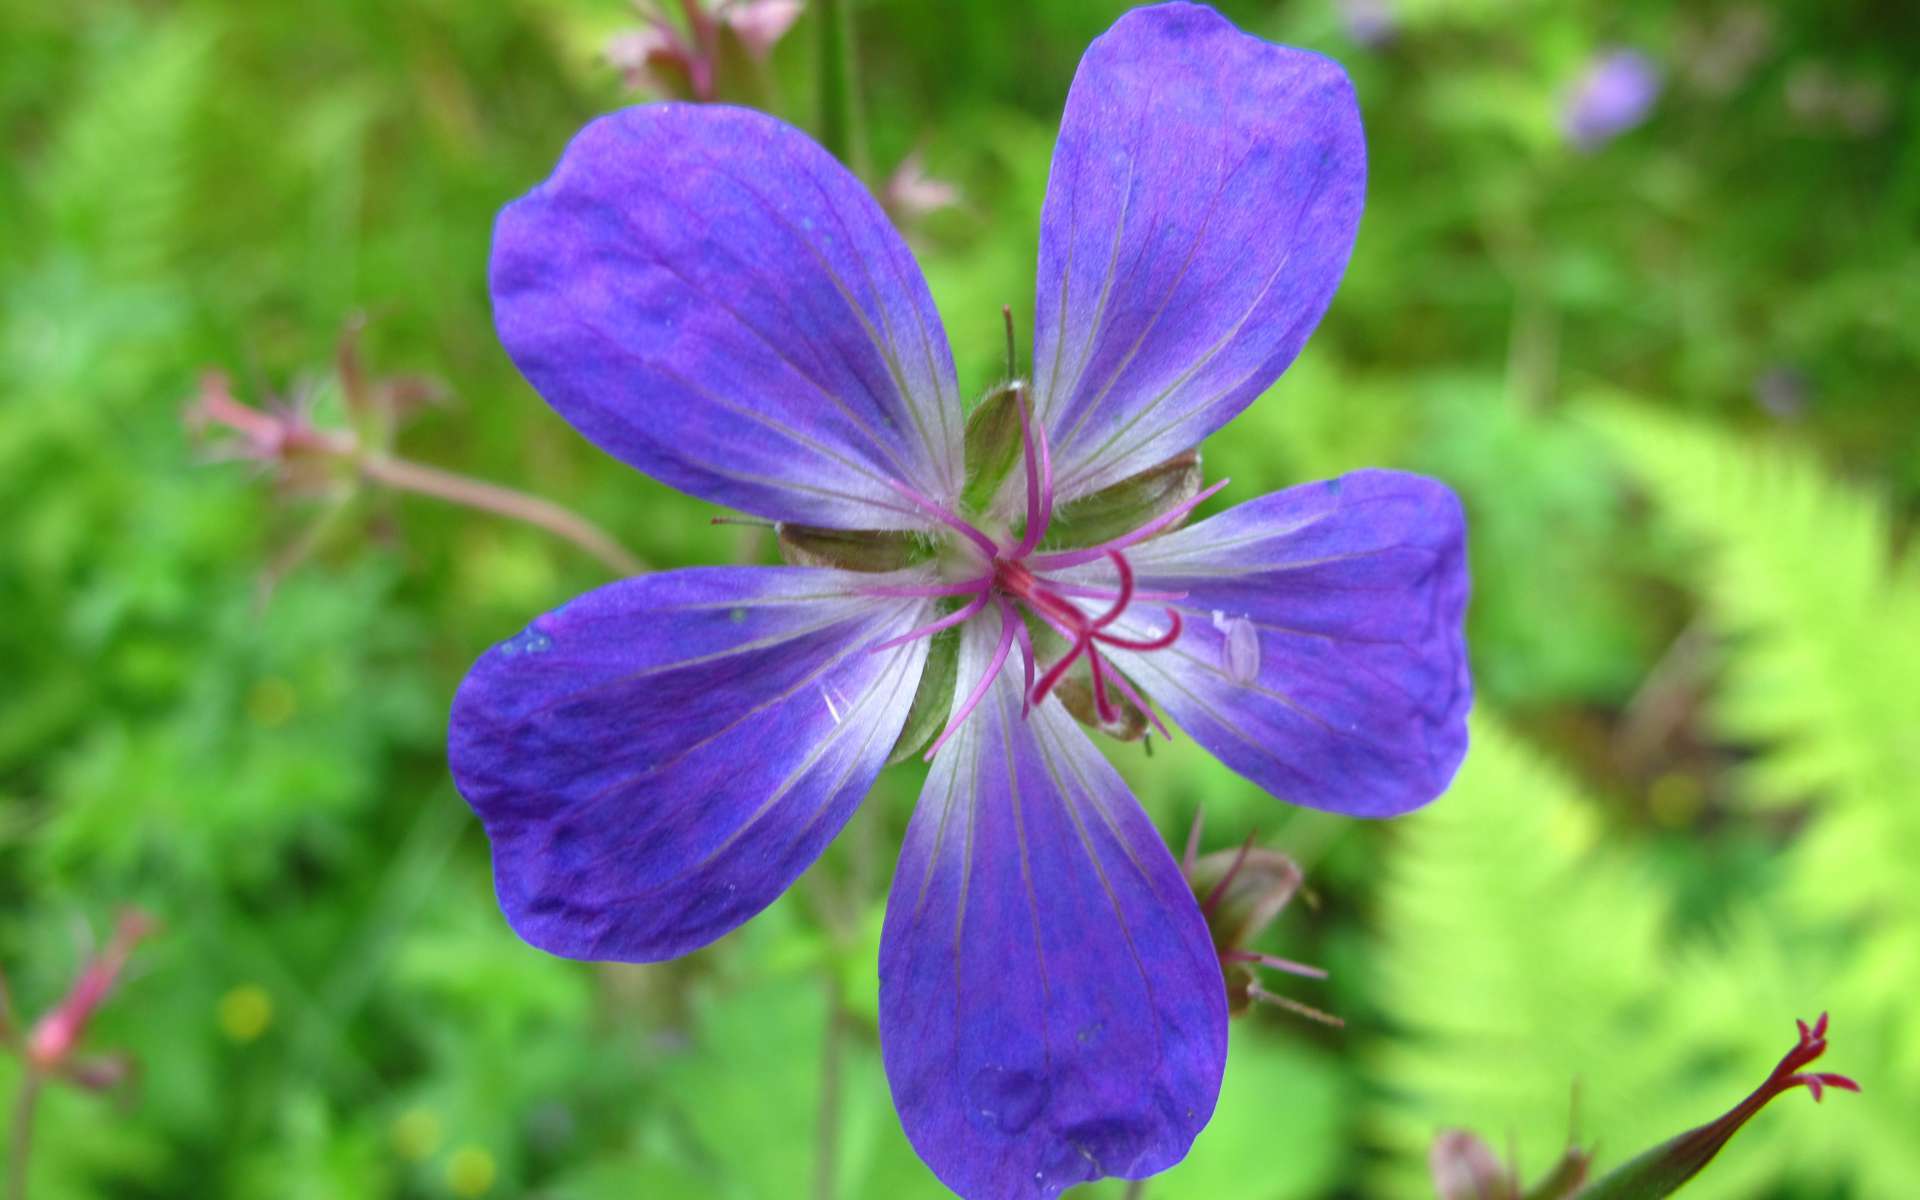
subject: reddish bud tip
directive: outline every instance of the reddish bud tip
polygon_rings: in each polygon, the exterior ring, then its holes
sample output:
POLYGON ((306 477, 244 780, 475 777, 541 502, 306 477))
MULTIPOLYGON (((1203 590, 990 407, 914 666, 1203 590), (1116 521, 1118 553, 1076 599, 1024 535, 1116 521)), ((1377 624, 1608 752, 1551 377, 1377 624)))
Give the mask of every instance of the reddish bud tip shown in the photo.
POLYGON ((87 964, 61 1004, 35 1024, 26 1042, 27 1059, 42 1072, 62 1068, 85 1032, 86 1026, 121 974, 138 941, 155 931, 157 923, 144 913, 129 909, 120 916, 110 945, 87 964))

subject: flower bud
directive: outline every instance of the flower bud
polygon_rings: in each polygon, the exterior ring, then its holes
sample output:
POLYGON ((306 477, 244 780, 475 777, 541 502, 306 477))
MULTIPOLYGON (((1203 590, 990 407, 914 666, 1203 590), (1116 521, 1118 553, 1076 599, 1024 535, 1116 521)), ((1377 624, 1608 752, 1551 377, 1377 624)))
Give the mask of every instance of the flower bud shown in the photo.
POLYGON ((1465 1130, 1446 1130, 1437 1135, 1429 1154, 1429 1169, 1438 1200, 1518 1200, 1520 1193, 1512 1174, 1499 1162, 1485 1142, 1477 1136, 1465 1130))
POLYGON ((1272 1005, 1329 1025, 1344 1025, 1339 1018, 1266 989, 1255 968, 1261 967, 1307 978, 1325 979, 1325 970, 1249 949, 1251 943, 1268 928, 1297 892, 1303 879, 1299 867, 1285 854, 1255 846, 1251 836, 1237 849, 1198 855, 1202 821, 1197 813, 1181 867, 1208 923, 1227 990, 1229 1015, 1242 1016, 1256 1003, 1272 1005))
POLYGON ((1798 1087, 1805 1087, 1817 1103, 1827 1087, 1856 1092, 1860 1086, 1848 1076, 1831 1073, 1814 1073, 1801 1070, 1825 1053, 1828 1018, 1824 1012, 1812 1026, 1796 1021, 1800 1038, 1757 1089, 1718 1119, 1681 1134, 1637 1156, 1580 1193, 1581 1200, 1645 1200, 1670 1195, 1703 1169, 1750 1118, 1777 1096, 1798 1087))

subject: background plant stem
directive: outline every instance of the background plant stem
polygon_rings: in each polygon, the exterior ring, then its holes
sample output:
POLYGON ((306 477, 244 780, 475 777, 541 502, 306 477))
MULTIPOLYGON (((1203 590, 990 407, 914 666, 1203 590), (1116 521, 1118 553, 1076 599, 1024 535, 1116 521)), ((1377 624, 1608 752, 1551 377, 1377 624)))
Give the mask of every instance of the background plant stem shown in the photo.
POLYGON ((401 490, 414 492, 511 518, 542 528, 575 544, 624 577, 645 573, 645 565, 597 526, 558 504, 510 489, 419 464, 384 456, 369 456, 358 464, 364 478, 401 490))
POLYGON ((25 1200, 28 1180, 28 1161, 31 1148, 34 1116, 43 1080, 39 1072, 27 1065, 24 1069, 11 1124, 8 1155, 6 1200, 25 1200))
POLYGON ((865 165, 859 144, 859 123, 856 108, 856 73, 853 58, 853 0, 817 0, 817 70, 819 138, 824 147, 857 174, 865 165))

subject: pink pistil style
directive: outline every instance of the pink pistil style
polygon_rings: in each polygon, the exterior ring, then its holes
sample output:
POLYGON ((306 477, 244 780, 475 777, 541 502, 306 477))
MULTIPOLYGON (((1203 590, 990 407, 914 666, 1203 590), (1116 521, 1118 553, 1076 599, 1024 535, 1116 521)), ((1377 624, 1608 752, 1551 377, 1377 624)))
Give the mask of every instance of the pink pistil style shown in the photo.
POLYGON ((893 597, 969 598, 955 611, 910 631, 875 644, 870 651, 888 650, 962 624, 994 604, 1003 624, 986 672, 955 710, 924 756, 930 760, 980 704, 1017 642, 1024 662, 1023 714, 1044 700, 1082 657, 1086 657, 1095 707, 1102 721, 1113 725, 1122 715, 1108 687, 1144 714, 1163 738, 1171 733, 1142 697, 1102 654, 1103 646, 1144 653, 1171 648, 1180 638, 1184 627, 1178 610, 1167 607, 1168 632, 1145 639, 1126 638, 1108 630, 1139 600, 1175 601, 1184 594, 1136 591, 1133 568, 1122 551, 1174 525, 1227 482, 1216 484, 1135 530, 1095 546, 1048 554, 1036 554, 1050 524, 1054 508, 1053 469, 1046 436, 1024 398, 1019 410, 1026 478, 1026 523, 1019 541, 1005 547, 944 505, 902 482, 890 481, 890 486, 913 506, 962 535, 982 555, 978 573, 959 581, 919 585, 881 585, 870 589, 871 594, 893 597), (1067 651, 1042 673, 1039 669, 1022 608, 1069 641, 1067 651), (1118 586, 1106 588, 1048 578, 1044 573, 1103 559, 1113 562, 1118 586), (1091 617, 1073 598, 1107 602, 1103 612, 1091 617))
POLYGON ((1800 1070, 1822 1056, 1827 1048, 1828 1015, 1824 1011, 1811 1027, 1804 1021, 1796 1020, 1800 1041, 1784 1056, 1761 1086, 1716 1124, 1729 1124, 1735 1129, 1776 1096, 1797 1087, 1805 1087, 1817 1103, 1822 1097, 1824 1087, 1832 1087, 1854 1092, 1860 1092, 1860 1086, 1848 1076, 1829 1072, 1805 1072, 1800 1070))

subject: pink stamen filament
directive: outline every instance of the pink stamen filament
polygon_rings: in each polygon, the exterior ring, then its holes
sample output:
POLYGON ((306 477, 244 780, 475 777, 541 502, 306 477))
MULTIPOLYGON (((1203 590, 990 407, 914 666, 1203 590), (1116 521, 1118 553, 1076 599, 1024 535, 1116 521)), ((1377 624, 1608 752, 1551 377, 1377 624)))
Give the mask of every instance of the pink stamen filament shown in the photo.
POLYGON ((980 549, 990 563, 999 555, 999 548, 993 540, 974 526, 944 506, 904 483, 890 479, 886 482, 899 494, 929 515, 959 532, 980 549))
POLYGON ((1246 862, 1258 831, 1250 831, 1229 868, 1211 890, 1200 906, 1203 914, 1211 915, 1214 909, 1222 899, 1231 883, 1246 862))
POLYGON ((1009 654, 1015 638, 1014 630, 1020 621, 1009 605, 1003 605, 1001 610, 1002 626, 999 639, 989 664, 969 696, 953 712, 946 727, 925 752, 925 761, 931 761, 939 749, 955 734, 985 697, 1009 654))
POLYGON ((1343 1019, 1292 999, 1269 991, 1257 984, 1251 984, 1248 989, 1249 999, 1284 1009, 1311 1020, 1336 1028, 1344 1028, 1345 1023, 1343 1019))
POLYGON ((866 594, 878 596, 915 598, 920 597, 932 598, 971 595, 990 589, 991 577, 982 577, 957 583, 904 586, 898 585, 888 585, 876 586, 865 589, 866 594))
POLYGON ((1171 734, 1168 728, 1157 714, 1146 702, 1120 672, 1114 671, 1108 676, 1107 681, 1120 691, 1123 697, 1144 715, 1164 740, 1171 741, 1171 734))
POLYGON ((1002 596, 997 598, 1003 619, 1013 622, 1016 640, 1022 650, 1024 675, 1022 716, 1027 716, 1031 710, 1036 670, 1035 654, 1030 633, 1011 601, 1002 596))
POLYGON ((982 610, 992 598, 992 592, 982 587, 974 600, 949 615, 917 628, 909 632, 876 644, 869 648, 870 653, 886 650, 923 637, 929 637, 943 630, 960 624, 982 610))
POLYGON ((1263 953, 1241 950, 1228 950, 1221 954, 1222 961, 1253 964, 1299 976, 1316 979, 1326 979, 1329 973, 1321 968, 1263 953))
POLYGON ((1224 480, 1135 530, 1097 546, 1050 554, 1033 553, 1045 536, 1053 510, 1053 473, 1048 440, 1023 394, 1020 408, 1027 497, 1026 527, 1020 542, 1004 550, 989 536, 950 509, 900 481, 888 484, 915 507, 964 536, 984 557, 983 572, 959 582, 873 585, 867 592, 876 596, 935 599, 971 597, 951 613, 870 647, 881 652, 962 624, 993 603, 1001 614, 1001 630, 985 672, 952 713, 946 726, 925 753, 930 760, 979 706, 1017 641, 1023 655, 1023 716, 1045 699, 1083 655, 1087 658, 1095 707, 1102 723, 1117 724, 1122 716, 1107 686, 1144 715, 1162 737, 1171 739, 1171 732, 1136 689, 1101 653, 1102 646, 1142 653, 1169 648, 1180 639, 1184 627, 1178 610, 1165 608, 1171 626, 1166 633, 1144 639, 1123 637, 1107 631, 1139 600, 1175 601, 1185 594, 1136 590, 1134 569, 1121 551, 1171 526, 1226 484, 1224 480), (1038 662, 1021 606, 1069 642, 1066 652, 1035 679, 1038 662), (1112 562, 1118 578, 1112 588, 1043 578, 1035 572, 1081 565, 1104 558, 1112 562), (1105 610, 1092 617, 1067 597, 1107 602, 1105 610))
POLYGON ((1030 403, 1023 389, 1019 411, 1022 429, 1024 462, 1027 486, 1027 518, 1024 536, 1010 557, 1017 560, 1026 558, 1042 541, 1050 521, 1052 510, 1052 475, 1049 449, 1043 433, 1036 439, 1030 403))
MULTIPOLYGON (((1048 585, 1051 590, 1062 596, 1099 600, 1111 600, 1119 594, 1117 589, 1050 579, 1048 585)), ((1137 601, 1175 602, 1186 598, 1190 593, 1135 589, 1132 598, 1137 601)))

